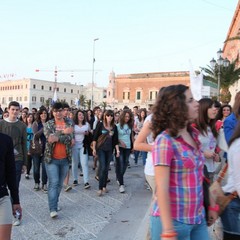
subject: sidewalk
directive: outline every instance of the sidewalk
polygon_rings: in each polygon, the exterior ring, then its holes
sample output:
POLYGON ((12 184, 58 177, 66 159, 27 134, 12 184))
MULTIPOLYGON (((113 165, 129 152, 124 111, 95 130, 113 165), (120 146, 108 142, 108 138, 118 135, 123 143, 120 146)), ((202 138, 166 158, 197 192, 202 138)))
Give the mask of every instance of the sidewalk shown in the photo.
MULTIPOLYGON (((20 226, 13 226, 12 235, 12 239, 17 240, 55 240, 59 239, 78 240, 89 240, 93 239, 104 240, 110 239, 133 240, 131 239, 142 240, 138 231, 143 231, 142 222, 145 216, 149 206, 151 197, 151 192, 146 190, 143 170, 143 166, 132 167, 125 172, 125 185, 126 192, 123 194, 119 193, 115 175, 115 171, 113 166, 111 166, 112 170, 109 173, 110 183, 107 187, 110 192, 101 197, 97 197, 98 183, 94 178, 95 173, 92 169, 92 162, 89 163, 90 182, 91 188, 87 190, 84 189, 83 178, 79 176, 80 184, 67 193, 63 191, 61 192, 59 205, 62 209, 56 219, 51 219, 49 215, 47 195, 40 191, 33 191, 34 182, 32 174, 30 180, 26 180, 23 174, 20 186, 20 198, 23 211, 23 220, 20 226)), ((69 182, 72 183, 72 177, 69 182)))

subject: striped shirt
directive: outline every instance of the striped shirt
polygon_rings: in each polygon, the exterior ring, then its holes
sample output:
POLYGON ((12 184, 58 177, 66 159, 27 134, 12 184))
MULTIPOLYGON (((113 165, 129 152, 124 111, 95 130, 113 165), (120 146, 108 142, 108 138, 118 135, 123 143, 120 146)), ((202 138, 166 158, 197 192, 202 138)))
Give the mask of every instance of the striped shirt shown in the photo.
MULTIPOLYGON (((172 218, 180 222, 187 224, 199 224, 204 217, 203 196, 202 184, 203 180, 203 175, 204 157, 200 147, 200 143, 198 139, 199 130, 192 129, 192 136, 197 145, 197 150, 183 140, 185 139, 180 136, 173 138, 165 131, 158 135, 155 141, 153 152, 153 160, 154 166, 170 166, 169 196, 171 200, 170 205, 172 218)), ((157 202, 154 203, 152 215, 157 216, 161 215, 157 202)))

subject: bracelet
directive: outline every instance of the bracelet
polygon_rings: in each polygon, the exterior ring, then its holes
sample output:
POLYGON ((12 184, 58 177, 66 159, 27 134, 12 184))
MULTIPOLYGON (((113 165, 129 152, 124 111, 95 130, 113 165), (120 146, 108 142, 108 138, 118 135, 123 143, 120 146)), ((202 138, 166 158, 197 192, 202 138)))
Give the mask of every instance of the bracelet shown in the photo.
POLYGON ((209 210, 217 212, 221 209, 220 208, 218 204, 217 204, 213 207, 209 206, 208 209, 209 210))
POLYGON ((171 238, 177 236, 177 232, 165 232, 167 233, 162 233, 161 236, 163 238, 171 238))

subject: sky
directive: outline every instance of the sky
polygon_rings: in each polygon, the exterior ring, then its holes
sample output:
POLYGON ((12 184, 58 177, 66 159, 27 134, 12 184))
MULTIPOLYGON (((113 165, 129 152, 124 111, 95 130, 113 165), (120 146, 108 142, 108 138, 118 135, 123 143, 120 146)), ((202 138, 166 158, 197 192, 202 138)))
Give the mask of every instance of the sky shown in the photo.
POLYGON ((80 85, 86 85, 94 80, 97 86, 107 87, 110 72, 114 71, 116 75, 122 74, 175 71, 189 71, 189 59, 195 70, 207 66, 212 58, 217 58, 216 53, 222 47, 227 35, 238 1, 237 0, 95 0, 0 0, 0 82, 9 79, 31 78, 54 81, 54 68, 58 69, 57 82, 69 82, 80 85), (93 50, 94 46, 95 69, 92 80, 93 66, 93 50))

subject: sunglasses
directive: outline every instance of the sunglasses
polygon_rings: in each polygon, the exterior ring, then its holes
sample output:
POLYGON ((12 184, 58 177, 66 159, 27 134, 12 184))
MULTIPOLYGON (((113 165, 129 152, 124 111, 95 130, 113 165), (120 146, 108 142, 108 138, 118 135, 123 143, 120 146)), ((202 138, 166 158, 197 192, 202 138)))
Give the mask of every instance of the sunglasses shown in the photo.
POLYGON ((113 117, 113 115, 112 114, 108 114, 105 116, 109 117, 109 116, 113 117))

